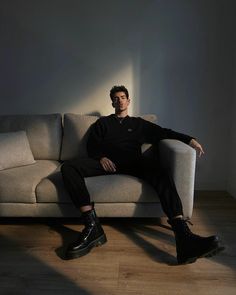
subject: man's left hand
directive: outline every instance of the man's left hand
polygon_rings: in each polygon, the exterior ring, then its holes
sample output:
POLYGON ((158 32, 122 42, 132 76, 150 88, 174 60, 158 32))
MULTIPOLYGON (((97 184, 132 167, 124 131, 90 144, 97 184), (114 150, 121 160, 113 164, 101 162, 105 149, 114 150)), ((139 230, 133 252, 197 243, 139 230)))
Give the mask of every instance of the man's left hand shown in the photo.
POLYGON ((201 157, 202 154, 204 154, 203 148, 202 148, 201 144, 200 144, 194 139, 192 139, 189 144, 191 147, 195 149, 199 157, 201 157))

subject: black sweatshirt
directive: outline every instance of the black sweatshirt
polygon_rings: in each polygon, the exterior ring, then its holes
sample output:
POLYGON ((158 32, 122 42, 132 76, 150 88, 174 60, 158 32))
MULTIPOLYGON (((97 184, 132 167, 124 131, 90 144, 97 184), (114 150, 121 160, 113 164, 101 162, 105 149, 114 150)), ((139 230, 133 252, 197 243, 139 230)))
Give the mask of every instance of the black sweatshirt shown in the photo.
POLYGON ((115 163, 126 160, 137 160, 141 155, 141 144, 146 143, 156 144, 163 139, 176 139, 188 144, 193 137, 176 132, 170 129, 160 127, 160 126, 145 120, 139 117, 133 117, 127 116, 120 122, 118 118, 113 114, 111 115, 102 117, 97 120, 91 127, 87 144, 87 148, 89 157, 100 160, 103 157, 107 157, 115 163))

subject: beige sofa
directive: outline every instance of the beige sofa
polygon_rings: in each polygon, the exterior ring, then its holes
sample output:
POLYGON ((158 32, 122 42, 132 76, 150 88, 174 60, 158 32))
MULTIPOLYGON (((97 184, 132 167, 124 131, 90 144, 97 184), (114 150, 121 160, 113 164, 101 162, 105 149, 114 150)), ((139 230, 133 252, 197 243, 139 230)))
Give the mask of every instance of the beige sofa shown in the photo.
MULTIPOLYGON (((35 163, 1 170, 0 175, 0 217, 74 217, 80 215, 79 211, 74 207, 64 186, 60 170, 61 163, 65 160, 79 156, 86 157, 86 142, 89 126, 98 118, 94 116, 71 114, 65 114, 62 118, 62 114, 50 114, 46 115, 0 115, 0 134, 21 130, 25 130, 35 163)), ((126 175, 110 175, 108 176, 99 176, 86 178, 86 182, 99 217, 159 217, 164 215, 157 195, 151 186, 139 179, 126 175)), ((183 203, 185 217, 191 217, 193 205, 194 179, 196 155, 195 150, 180 141, 172 140, 162 140, 158 147, 161 159, 173 176, 179 193, 183 203)), ((143 150, 145 154, 155 153, 155 149, 149 146, 144 146, 143 150)), ((144 118, 153 121, 155 116, 151 115, 144 118)))

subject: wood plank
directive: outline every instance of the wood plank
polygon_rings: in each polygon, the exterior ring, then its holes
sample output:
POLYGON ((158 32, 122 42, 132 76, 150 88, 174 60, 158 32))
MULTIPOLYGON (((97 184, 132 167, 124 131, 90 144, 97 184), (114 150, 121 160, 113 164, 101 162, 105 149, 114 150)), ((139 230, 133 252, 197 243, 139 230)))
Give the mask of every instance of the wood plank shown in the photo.
POLYGON ((122 295, 187 294, 212 295, 225 294, 229 295, 236 294, 236 237, 235 233, 236 217, 236 200, 224 192, 195 192, 195 206, 192 221, 194 225, 192 231, 205 236, 218 233, 227 250, 212 258, 206 259, 199 259, 196 263, 185 265, 176 265, 174 236, 165 218, 159 219, 127 219, 114 218, 101 220, 108 238, 108 243, 92 250, 90 254, 78 259, 66 261, 60 258, 64 246, 77 237, 77 231, 81 231, 83 227, 79 220, 61 219, 52 220, 24 219, 0 219, 0 243, 1 247, 0 256, 0 294, 21 294, 28 295, 49 294, 122 295))

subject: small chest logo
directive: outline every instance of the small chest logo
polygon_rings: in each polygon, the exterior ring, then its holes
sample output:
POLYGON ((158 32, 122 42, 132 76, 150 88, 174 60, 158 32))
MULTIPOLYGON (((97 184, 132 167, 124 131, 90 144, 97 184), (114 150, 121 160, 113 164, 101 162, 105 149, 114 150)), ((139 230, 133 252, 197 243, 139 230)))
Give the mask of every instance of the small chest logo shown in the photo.
POLYGON ((130 128, 129 127, 128 132, 132 132, 134 130, 130 128))

